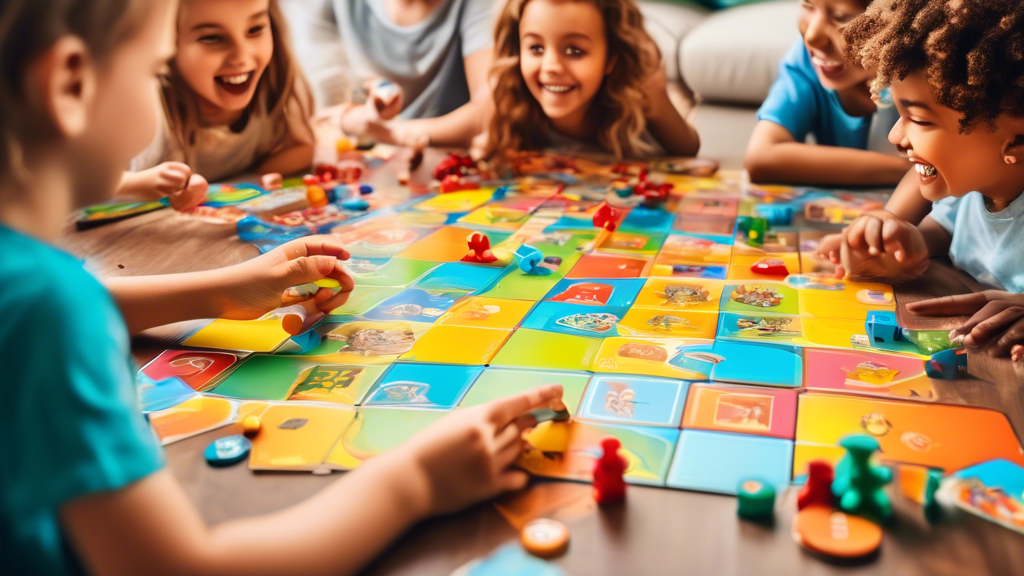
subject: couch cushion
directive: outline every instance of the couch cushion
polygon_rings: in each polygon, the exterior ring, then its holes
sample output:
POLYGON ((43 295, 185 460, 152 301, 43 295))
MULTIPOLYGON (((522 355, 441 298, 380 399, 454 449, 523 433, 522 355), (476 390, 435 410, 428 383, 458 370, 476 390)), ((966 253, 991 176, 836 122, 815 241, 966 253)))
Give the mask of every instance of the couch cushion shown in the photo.
POLYGON ((682 39, 708 17, 711 11, 699 5, 674 1, 658 0, 660 1, 647 0, 639 2, 640 9, 644 17, 645 27, 660 50, 665 66, 668 81, 673 82, 680 80, 679 64, 679 47, 682 39))
POLYGON ((706 101, 760 104, 766 96, 776 76, 780 62, 799 35, 797 21, 799 3, 794 0, 784 0, 757 4, 740 6, 713 13, 683 39, 680 51, 679 64, 683 81, 706 101))

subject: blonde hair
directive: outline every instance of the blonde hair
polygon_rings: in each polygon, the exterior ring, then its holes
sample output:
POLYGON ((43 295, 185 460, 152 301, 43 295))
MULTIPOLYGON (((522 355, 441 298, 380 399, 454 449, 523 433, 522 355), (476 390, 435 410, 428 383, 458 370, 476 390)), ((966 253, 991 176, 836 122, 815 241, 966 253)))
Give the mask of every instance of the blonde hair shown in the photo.
MULTIPOLYGON (((262 76, 244 117, 249 118, 263 98, 268 118, 275 123, 283 119, 287 107, 293 104, 299 111, 307 129, 312 133, 310 123, 313 107, 312 94, 294 59, 287 25, 276 0, 269 0, 268 12, 273 40, 273 56, 262 76)), ((200 126, 198 96, 187 83, 172 60, 170 67, 170 73, 161 77, 163 105, 169 131, 184 154, 184 162, 194 168, 196 164, 196 135, 200 126)))
MULTIPOLYGON (((599 143, 618 158, 647 152, 651 147, 641 139, 646 127, 645 108, 648 100, 643 87, 645 80, 660 67, 660 55, 653 41, 644 28, 643 17, 634 0, 565 0, 591 2, 602 15, 605 27, 609 59, 613 60, 611 70, 605 78, 588 112, 593 117, 600 119, 599 143)), ((495 61, 490 72, 495 111, 489 127, 487 154, 502 163, 510 152, 523 149, 539 149, 549 144, 545 131, 548 121, 542 109, 530 92, 520 70, 520 23, 525 6, 531 0, 509 0, 499 17, 495 31, 495 61)))
POLYGON ((94 59, 101 62, 113 52, 115 47, 135 33, 148 13, 150 2, 143 0, 1 0, 0 5, 0 175, 24 173, 23 158, 23 144, 29 136, 39 133, 39 127, 33 124, 34 120, 23 112, 27 106, 22 93, 24 71, 33 59, 53 46, 60 38, 70 35, 77 36, 85 43, 94 59))

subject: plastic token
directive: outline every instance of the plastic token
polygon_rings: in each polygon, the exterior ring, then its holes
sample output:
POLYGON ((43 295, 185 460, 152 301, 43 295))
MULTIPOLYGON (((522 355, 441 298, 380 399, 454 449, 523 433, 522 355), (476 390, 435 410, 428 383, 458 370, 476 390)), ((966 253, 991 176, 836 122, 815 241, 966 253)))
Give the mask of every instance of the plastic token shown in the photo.
POLYGON ((793 534, 798 543, 807 549, 830 556, 844 558, 856 558, 868 555, 876 551, 880 546, 882 538, 882 529, 877 525, 863 518, 852 516, 826 506, 810 506, 799 512, 794 521, 793 534))
POLYGON ((539 557, 546 558, 557 556, 563 553, 568 545, 570 534, 569 529, 563 523, 550 519, 537 519, 526 524, 521 531, 521 542, 525 549, 532 554, 539 557))
POLYGON ((204 452, 204 456, 207 462, 212 466, 228 466, 236 463, 244 459, 249 455, 252 445, 250 440, 241 435, 233 435, 216 440, 207 447, 204 452))
POLYGON ((258 416, 250 415, 243 418, 242 423, 243 433, 249 437, 255 436, 261 430, 261 421, 258 416))

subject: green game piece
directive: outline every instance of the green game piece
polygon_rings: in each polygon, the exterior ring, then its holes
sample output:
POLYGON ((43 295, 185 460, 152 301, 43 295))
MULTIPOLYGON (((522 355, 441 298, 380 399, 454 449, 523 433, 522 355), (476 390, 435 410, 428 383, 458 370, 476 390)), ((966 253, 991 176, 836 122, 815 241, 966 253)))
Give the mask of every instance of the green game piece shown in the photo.
POLYGON ((842 439, 838 444, 848 451, 836 466, 835 479, 832 486, 833 493, 839 500, 841 509, 848 513, 863 516, 877 523, 888 521, 892 516, 892 507, 888 496, 884 491, 884 486, 892 481, 892 471, 888 467, 871 465, 869 461, 872 455, 879 450, 879 442, 869 435, 851 435, 842 439))
POLYGON ((747 244, 754 247, 762 247, 766 237, 766 233, 769 228, 766 219, 758 217, 740 216, 737 220, 737 229, 745 235, 745 239, 747 244))
POLYGON ((931 356, 941 351, 952 348, 953 346, 948 337, 948 331, 927 331, 909 330, 903 329, 903 336, 910 341, 915 344, 922 354, 931 356))
POLYGON ((923 505, 925 518, 933 524, 941 518, 941 506, 936 498, 936 494, 940 486, 942 476, 942 472, 938 470, 928 470, 923 505))
POLYGON ((748 478, 740 481, 737 489, 738 505, 737 513, 740 517, 757 521, 766 521, 773 518, 776 492, 773 486, 758 479, 748 478))

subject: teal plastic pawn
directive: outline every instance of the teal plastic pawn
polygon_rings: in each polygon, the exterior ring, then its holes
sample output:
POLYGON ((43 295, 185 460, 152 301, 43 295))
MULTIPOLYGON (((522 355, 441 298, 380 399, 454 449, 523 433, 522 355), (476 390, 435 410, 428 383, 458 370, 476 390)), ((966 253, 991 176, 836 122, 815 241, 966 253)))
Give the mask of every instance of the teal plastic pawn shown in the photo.
POLYGON ((847 513, 860 515, 879 523, 890 520, 892 516, 892 507, 888 496, 883 487, 892 481, 892 472, 890 468, 870 464, 870 457, 879 450, 879 442, 869 435, 852 435, 842 439, 838 444, 848 452, 837 465, 832 489, 833 493, 839 500, 841 509, 847 513))

